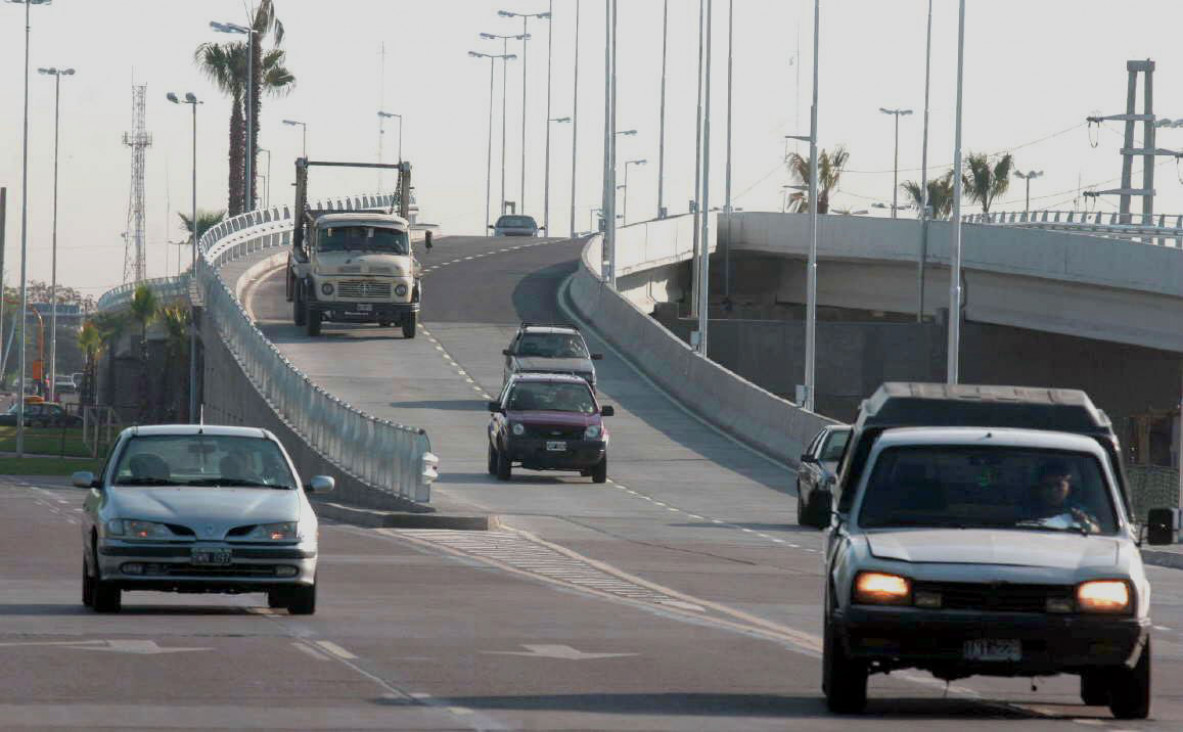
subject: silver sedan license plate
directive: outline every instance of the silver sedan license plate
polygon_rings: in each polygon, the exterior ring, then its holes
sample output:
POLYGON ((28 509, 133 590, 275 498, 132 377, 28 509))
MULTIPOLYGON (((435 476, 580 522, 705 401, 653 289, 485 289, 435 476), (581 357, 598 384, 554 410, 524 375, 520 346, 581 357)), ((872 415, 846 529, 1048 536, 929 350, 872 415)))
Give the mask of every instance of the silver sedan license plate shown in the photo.
POLYGON ((221 566, 230 565, 232 561, 232 551, 228 548, 193 548, 191 551, 191 562, 195 565, 206 565, 221 566))
POLYGON ((997 662, 1017 662, 1021 660, 1021 644, 1019 640, 980 639, 965 641, 963 649, 963 656, 965 660, 974 661, 997 662))
POLYGON ((558 452, 562 451, 566 451, 567 447, 567 443, 564 441, 548 441, 546 444, 547 451, 554 451, 558 452))

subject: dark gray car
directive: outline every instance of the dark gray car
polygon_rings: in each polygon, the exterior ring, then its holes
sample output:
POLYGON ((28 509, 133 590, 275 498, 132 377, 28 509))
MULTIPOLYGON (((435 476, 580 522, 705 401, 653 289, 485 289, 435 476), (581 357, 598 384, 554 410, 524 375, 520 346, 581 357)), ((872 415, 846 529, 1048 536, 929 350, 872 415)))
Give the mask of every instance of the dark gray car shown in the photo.
POLYGON ((802 456, 797 476, 797 520, 799 524, 810 524, 808 520, 815 512, 831 510, 829 506, 813 500, 813 495, 816 488, 831 484, 836 481, 838 464, 841 459, 852 429, 846 425, 831 425, 822 429, 811 442, 802 456))
POLYGON ((540 227, 533 217, 525 215, 502 215, 496 223, 489 226, 493 231, 493 236, 511 236, 534 237, 539 236, 541 231, 545 230, 544 226, 540 227))

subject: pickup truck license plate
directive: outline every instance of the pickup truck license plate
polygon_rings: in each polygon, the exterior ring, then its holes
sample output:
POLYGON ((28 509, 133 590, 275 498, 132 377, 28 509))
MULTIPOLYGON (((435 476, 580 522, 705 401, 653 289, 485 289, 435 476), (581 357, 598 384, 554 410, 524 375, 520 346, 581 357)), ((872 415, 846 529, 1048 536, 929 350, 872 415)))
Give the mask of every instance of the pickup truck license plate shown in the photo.
POLYGON ((1017 662, 1021 660, 1021 644, 1019 640, 1005 640, 982 639, 965 641, 963 649, 964 660, 994 662, 1017 662))
POLYGON ((225 566, 231 564, 232 556, 231 548, 193 548, 191 551, 191 562, 195 565, 204 565, 225 566))
POLYGON ((372 312, 373 308, 372 304, 360 303, 356 304, 357 312, 372 312))
POLYGON ((547 451, 555 451, 557 452, 566 451, 567 445, 565 441, 548 441, 546 444, 547 451))

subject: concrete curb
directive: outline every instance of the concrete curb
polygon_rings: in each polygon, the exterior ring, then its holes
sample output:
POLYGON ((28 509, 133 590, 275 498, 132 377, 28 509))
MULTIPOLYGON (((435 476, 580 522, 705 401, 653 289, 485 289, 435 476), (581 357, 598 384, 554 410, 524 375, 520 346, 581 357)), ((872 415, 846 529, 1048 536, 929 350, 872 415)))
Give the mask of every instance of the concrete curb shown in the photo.
POLYGON ((430 513, 407 513, 364 508, 328 502, 314 502, 313 506, 318 517, 367 528, 437 529, 444 530, 480 531, 492 530, 501 526, 496 515, 465 515, 430 513))

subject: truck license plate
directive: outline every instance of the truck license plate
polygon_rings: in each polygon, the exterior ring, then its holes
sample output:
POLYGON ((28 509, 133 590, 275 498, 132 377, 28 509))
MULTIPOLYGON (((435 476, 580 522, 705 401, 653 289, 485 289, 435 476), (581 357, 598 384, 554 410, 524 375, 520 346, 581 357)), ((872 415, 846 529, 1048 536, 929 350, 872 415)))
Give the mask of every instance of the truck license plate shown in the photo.
POLYGON ((965 641, 963 649, 964 660, 994 662, 1017 662, 1021 660, 1021 644, 1019 640, 1005 640, 982 639, 965 641))
POLYGON ((223 566, 231 564, 232 556, 231 548, 193 548, 191 551, 191 563, 195 565, 208 565, 223 566))
POLYGON ((548 441, 546 444, 546 449, 549 451, 566 451, 567 446, 565 441, 548 441))
POLYGON ((372 312, 373 308, 372 304, 367 304, 361 303, 356 305, 357 311, 360 312, 372 312))

